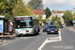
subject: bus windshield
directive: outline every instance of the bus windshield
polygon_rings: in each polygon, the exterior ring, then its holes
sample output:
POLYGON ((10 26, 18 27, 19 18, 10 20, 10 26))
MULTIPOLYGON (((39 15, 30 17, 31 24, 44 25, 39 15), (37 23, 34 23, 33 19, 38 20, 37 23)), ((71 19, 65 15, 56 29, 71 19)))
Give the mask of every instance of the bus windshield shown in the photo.
POLYGON ((17 20, 16 22, 17 26, 16 24, 17 28, 27 28, 32 27, 32 21, 29 19, 24 19, 22 20, 17 20))

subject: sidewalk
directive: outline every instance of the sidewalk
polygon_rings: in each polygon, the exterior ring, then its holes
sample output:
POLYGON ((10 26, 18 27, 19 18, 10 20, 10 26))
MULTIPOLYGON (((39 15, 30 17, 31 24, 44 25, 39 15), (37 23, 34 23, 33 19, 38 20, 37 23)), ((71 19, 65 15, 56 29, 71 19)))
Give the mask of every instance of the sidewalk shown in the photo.
POLYGON ((0 43, 4 42, 8 40, 10 40, 15 37, 16 37, 15 33, 12 34, 14 35, 7 35, 9 34, 4 35, 0 35, 0 43))

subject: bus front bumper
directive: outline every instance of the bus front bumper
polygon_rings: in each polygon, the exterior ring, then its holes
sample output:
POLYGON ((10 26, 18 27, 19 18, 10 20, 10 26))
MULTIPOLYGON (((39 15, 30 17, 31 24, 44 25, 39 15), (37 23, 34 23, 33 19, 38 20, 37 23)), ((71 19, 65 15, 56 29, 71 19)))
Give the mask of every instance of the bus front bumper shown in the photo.
POLYGON ((16 35, 30 35, 35 33, 32 32, 28 32, 24 33, 16 33, 16 35))

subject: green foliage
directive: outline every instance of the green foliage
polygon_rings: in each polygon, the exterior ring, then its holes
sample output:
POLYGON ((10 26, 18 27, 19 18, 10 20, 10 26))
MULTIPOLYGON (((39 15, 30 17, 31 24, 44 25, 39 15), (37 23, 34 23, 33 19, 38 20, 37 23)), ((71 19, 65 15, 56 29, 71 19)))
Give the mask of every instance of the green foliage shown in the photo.
POLYGON ((42 15, 40 14, 38 14, 38 17, 41 22, 42 15))
POLYGON ((66 22, 69 22, 73 20, 73 16, 71 11, 67 10, 65 11, 67 12, 65 12, 63 17, 66 22))
POLYGON ((62 23, 61 22, 60 17, 57 17, 57 15, 55 16, 53 16, 51 21, 52 21, 54 26, 55 24, 58 28, 60 26, 58 25, 62 23), (57 21, 57 23, 54 22, 57 21))
POLYGON ((0 15, 3 15, 11 20, 10 18, 12 18, 13 14, 12 15, 12 11, 14 7, 13 3, 14 5, 14 0, 8 0, 10 1, 4 0, 0 0, 0 15))
POLYGON ((46 23, 47 19, 43 19, 43 22, 46 23))
POLYGON ((75 12, 73 15, 73 20, 75 20, 75 12))
MULTIPOLYGON (((30 11, 31 7, 29 7, 29 4, 25 5, 23 1, 24 0, 17 0, 16 9, 16 16, 23 16, 28 15, 32 15, 32 12, 30 11)), ((12 10, 13 14, 15 14, 15 9, 12 10)))
MULTIPOLYGON (((5 17, 9 18, 9 21, 12 21, 15 16, 15 0, 0 0, 0 15, 4 15, 5 17)), ((28 3, 26 6, 24 2, 22 1, 24 0, 16 0, 16 16, 23 16, 28 15, 32 15, 32 12, 30 10, 31 8, 28 3)))
POLYGON ((73 16, 73 20, 75 20, 75 16, 73 16))
POLYGON ((50 9, 47 7, 44 11, 46 15, 46 19, 50 17, 51 13, 50 9))
POLYGON ((75 15, 75 11, 73 15, 74 17, 75 15))
POLYGON ((58 24, 53 23, 53 25, 56 25, 59 29, 59 24, 57 23, 58 24))
POLYGON ((43 7, 42 0, 31 0, 29 3, 33 10, 34 9, 43 9, 43 7))
POLYGON ((47 19, 43 19, 40 21, 46 23, 47 21, 51 21, 47 19))

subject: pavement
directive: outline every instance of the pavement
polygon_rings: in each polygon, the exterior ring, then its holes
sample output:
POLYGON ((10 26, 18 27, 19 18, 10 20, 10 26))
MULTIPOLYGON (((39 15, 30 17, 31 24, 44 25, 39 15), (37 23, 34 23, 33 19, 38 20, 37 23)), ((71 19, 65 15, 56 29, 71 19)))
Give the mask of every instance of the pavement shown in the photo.
POLYGON ((0 43, 6 42, 8 40, 12 40, 10 39, 16 37, 16 34, 14 32, 13 35, 7 35, 9 34, 4 35, 0 35, 0 43))
POLYGON ((51 34, 47 35, 47 33, 42 31, 43 30, 41 30, 39 35, 31 36, 26 36, 14 38, 10 40, 3 43, 0 43, 0 50, 38 50, 42 49, 40 50, 75 50, 74 46, 75 48, 75 32, 70 29, 72 28, 67 27, 62 29, 61 30, 60 34, 51 34), (60 36, 59 37, 59 35, 60 35, 60 36), (40 48, 40 49, 39 49, 39 48, 40 48))

